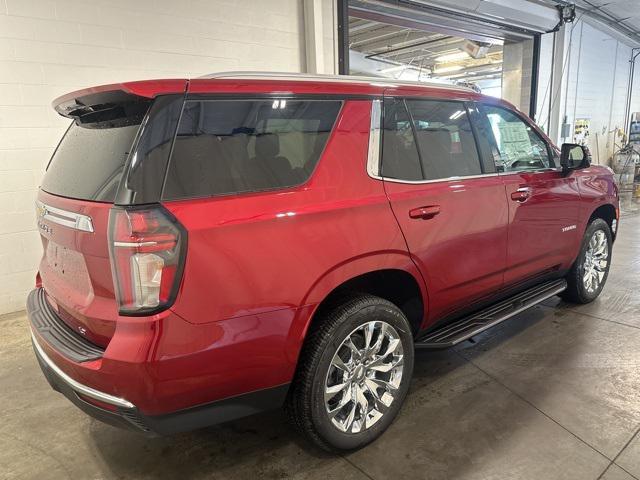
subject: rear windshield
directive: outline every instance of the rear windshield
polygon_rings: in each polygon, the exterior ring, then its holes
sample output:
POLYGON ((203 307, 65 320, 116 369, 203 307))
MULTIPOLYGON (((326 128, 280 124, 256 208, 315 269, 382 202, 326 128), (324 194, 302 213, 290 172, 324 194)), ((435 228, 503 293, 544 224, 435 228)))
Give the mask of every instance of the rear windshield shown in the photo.
POLYGON ((207 100, 189 101, 185 103, 167 174, 163 197, 170 200, 290 187, 302 183, 308 179, 316 165, 333 127, 342 103, 338 100, 313 100, 269 99, 265 100, 207 100))
POLYGON ((78 125, 74 122, 65 135, 55 153, 45 174, 41 187, 46 192, 57 195, 85 200, 113 202, 125 165, 126 160, 139 127, 139 123, 111 128, 91 128, 86 125, 78 125))

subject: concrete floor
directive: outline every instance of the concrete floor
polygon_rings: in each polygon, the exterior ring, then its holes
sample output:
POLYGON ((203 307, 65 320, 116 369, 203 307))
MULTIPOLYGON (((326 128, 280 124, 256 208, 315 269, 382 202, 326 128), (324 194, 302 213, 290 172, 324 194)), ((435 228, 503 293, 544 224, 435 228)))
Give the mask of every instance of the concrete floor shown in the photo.
POLYGON ((31 351, 26 320, 22 313, 0 319, 0 474, 1 478, 56 479, 221 478, 382 479, 591 479, 622 480, 640 477, 640 215, 622 219, 609 282, 597 302, 586 306, 565 305, 555 298, 529 311, 455 349, 435 353, 419 352, 411 391, 397 420, 380 440, 361 451, 342 456, 330 456, 313 449, 294 434, 278 411, 172 438, 149 439, 110 427, 88 418, 50 388, 40 372, 31 351))

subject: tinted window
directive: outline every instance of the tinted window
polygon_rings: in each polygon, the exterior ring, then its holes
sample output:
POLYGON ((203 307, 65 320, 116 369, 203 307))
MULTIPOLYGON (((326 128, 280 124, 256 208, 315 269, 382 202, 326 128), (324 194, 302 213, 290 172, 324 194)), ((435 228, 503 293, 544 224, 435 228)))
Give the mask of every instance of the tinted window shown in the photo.
POLYGON ((135 150, 131 155, 132 160, 126 176, 125 188, 120 189, 115 203, 126 204, 138 204, 153 203, 160 200, 171 149, 176 133, 184 101, 184 95, 164 95, 156 98, 150 109, 136 144, 135 150))
POLYGON ((492 173, 496 172, 496 163, 500 156, 498 150, 493 141, 493 136, 490 125, 485 115, 480 110, 479 105, 470 102, 466 104, 470 119, 475 131, 475 135, 476 141, 480 155, 484 173, 492 173))
POLYGON ((215 100, 189 101, 185 104, 171 158, 163 195, 167 199, 198 197, 288 187, 302 183, 309 178, 326 143, 341 106, 341 101, 275 99, 271 100, 215 100))
POLYGON ((128 124, 114 127, 96 128, 94 124, 84 125, 72 124, 59 145, 44 176, 41 188, 45 191, 54 194, 73 198, 96 201, 113 202, 124 168, 126 160, 139 127, 140 118, 135 118, 128 124))
POLYGON ((423 100, 407 100, 407 104, 415 125, 417 143, 424 170, 425 179, 439 179, 457 176, 477 175, 482 173, 474 137, 464 104, 460 102, 454 102, 423 100))
POLYGON ((382 159, 382 177, 406 180, 424 180, 421 166, 410 120, 403 100, 385 99, 384 104, 384 113, 382 159))
POLYGON ((514 113, 504 108, 484 105, 483 109, 491 126, 491 130, 499 153, 496 166, 498 171, 503 172, 527 170, 534 170, 554 167, 553 161, 550 159, 547 144, 530 125, 514 113))

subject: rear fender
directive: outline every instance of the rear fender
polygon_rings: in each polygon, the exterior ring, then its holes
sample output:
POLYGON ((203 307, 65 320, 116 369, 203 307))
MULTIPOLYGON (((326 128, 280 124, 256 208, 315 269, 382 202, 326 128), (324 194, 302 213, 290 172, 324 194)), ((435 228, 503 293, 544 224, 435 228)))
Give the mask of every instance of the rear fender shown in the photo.
POLYGON ((319 305, 334 290, 348 281, 364 274, 382 270, 400 270, 409 273, 416 281, 419 287, 424 306, 423 318, 427 318, 428 300, 428 292, 422 276, 408 253, 403 251, 385 251, 371 253, 348 260, 335 266, 329 270, 311 287, 301 303, 304 307, 299 308, 290 328, 287 341, 288 346, 287 350, 293 362, 297 362, 298 356, 310 325, 319 305))

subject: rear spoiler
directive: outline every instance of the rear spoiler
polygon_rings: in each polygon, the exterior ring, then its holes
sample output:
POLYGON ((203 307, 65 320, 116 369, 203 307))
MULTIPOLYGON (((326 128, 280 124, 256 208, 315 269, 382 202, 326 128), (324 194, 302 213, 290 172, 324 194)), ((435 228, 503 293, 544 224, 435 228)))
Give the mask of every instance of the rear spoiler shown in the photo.
POLYGON ((99 86, 76 91, 59 97, 52 102, 53 108, 61 115, 83 124, 109 122, 125 118, 138 117, 146 112, 152 99, 159 95, 168 94, 185 93, 189 80, 181 79, 170 80, 156 80, 131 82, 99 86))

